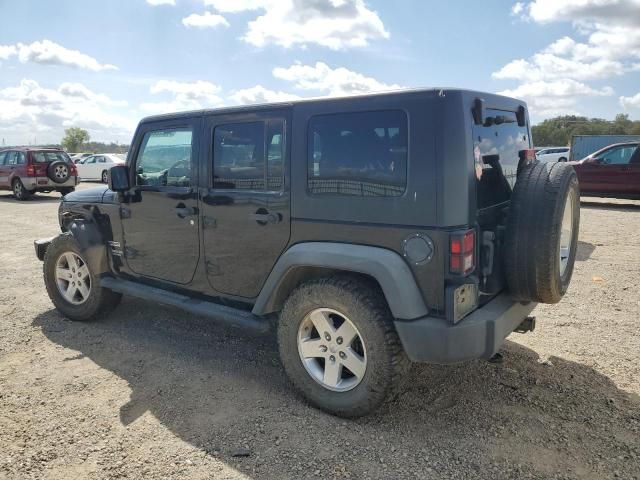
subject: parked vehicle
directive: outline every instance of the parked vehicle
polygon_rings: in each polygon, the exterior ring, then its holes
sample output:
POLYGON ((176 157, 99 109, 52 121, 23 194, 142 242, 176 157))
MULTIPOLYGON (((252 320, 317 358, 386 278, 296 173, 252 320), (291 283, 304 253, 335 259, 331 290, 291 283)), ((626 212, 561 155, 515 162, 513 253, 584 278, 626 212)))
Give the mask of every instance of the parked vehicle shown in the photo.
POLYGON ((81 160, 76 164, 79 176, 83 181, 90 180, 99 180, 106 184, 109 169, 113 166, 123 164, 126 160, 117 154, 95 154, 87 157, 81 160))
POLYGON ((123 293, 210 317, 248 331, 263 332, 276 324, 281 361, 293 384, 317 407, 337 415, 351 417, 367 414, 389 398, 411 361, 447 364, 494 356, 510 332, 534 330, 534 319, 528 316, 538 302, 557 303, 565 293, 573 271, 579 225, 579 192, 575 171, 566 163, 543 164, 534 160, 526 104, 512 98, 459 90, 420 90, 335 99, 325 99, 154 116, 140 121, 126 165, 112 166, 108 185, 66 196, 59 210, 60 236, 35 242, 36 255, 44 262, 45 287, 55 306, 69 319, 81 321, 97 318, 114 309, 123 293))
POLYGON ((572 161, 579 161, 587 157, 593 153, 613 144, 633 142, 640 142, 640 135, 573 135, 571 142, 571 152, 569 160, 572 161))
POLYGON ((538 150, 536 155, 538 160, 542 162, 564 162, 568 161, 570 154, 570 149, 567 147, 549 147, 538 150))
POLYGON ((640 141, 636 142, 621 143, 608 146, 573 164, 579 179, 581 194, 591 196, 636 199, 640 199, 640 141))
POLYGON ((69 156, 74 163, 76 164, 81 160, 89 156, 94 155, 91 153, 71 153, 73 154, 69 154, 69 156))
POLYGON ((26 200, 36 192, 48 193, 55 190, 63 195, 73 192, 78 181, 76 168, 64 151, 58 149, 17 147, 0 151, 0 190, 12 190, 17 200, 26 200))

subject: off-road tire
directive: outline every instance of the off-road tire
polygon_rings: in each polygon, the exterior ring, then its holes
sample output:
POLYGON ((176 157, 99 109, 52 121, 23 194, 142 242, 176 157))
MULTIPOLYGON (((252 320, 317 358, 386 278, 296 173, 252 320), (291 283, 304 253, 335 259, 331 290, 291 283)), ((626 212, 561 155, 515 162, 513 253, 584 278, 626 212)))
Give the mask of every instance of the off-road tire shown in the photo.
POLYGON ((294 386, 316 407, 332 414, 343 417, 358 417, 368 414, 378 408, 384 402, 393 398, 393 394, 410 365, 394 327, 393 318, 382 292, 377 284, 355 277, 339 275, 305 282, 294 290, 286 301, 280 316, 278 327, 278 341, 281 360, 285 370, 294 386), (361 382, 351 390, 343 392, 330 391, 312 378, 305 368, 299 354, 297 341, 299 327, 306 315, 318 308, 331 308, 347 316, 360 332, 367 354, 367 367, 361 382))
POLYGON ((15 178, 12 183, 12 189, 14 196, 17 200, 22 201, 29 199, 33 193, 26 188, 19 178, 15 178))
POLYGON ((574 267, 578 238, 580 209, 579 202, 580 195, 577 176, 572 166, 566 163, 534 163, 523 168, 518 177, 511 200, 508 217, 505 246, 505 274, 511 295, 516 299, 522 301, 532 301, 551 304, 559 302, 568 288, 574 267), (574 212, 570 251, 567 265, 561 276, 559 250, 562 223, 565 206, 569 192, 573 192, 574 212))
POLYGON ((75 321, 83 321, 96 320, 105 316, 116 308, 121 299, 122 295, 100 286, 99 281, 88 263, 91 280, 91 287, 89 295, 86 301, 80 305, 75 305, 67 301, 60 292, 56 283, 55 273, 57 260, 64 252, 72 252, 82 257, 83 256, 74 237, 69 233, 63 233, 54 239, 48 247, 44 259, 43 268, 44 280, 47 292, 56 308, 66 317, 75 321))

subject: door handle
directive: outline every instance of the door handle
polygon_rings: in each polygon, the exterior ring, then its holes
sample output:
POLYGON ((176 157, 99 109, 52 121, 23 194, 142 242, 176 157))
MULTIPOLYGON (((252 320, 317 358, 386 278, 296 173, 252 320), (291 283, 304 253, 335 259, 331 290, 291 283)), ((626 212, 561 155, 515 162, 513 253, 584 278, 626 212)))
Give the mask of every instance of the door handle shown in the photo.
POLYGON ((253 220, 262 225, 269 223, 273 224, 278 223, 282 220, 282 215, 279 213, 270 213, 265 211, 263 212, 264 209, 261 209, 257 212, 249 215, 249 219, 253 220))
POLYGON ((187 207, 183 204, 181 203, 176 206, 175 211, 178 217, 183 218, 187 218, 185 217, 196 215, 197 211, 198 210, 194 207, 187 207))

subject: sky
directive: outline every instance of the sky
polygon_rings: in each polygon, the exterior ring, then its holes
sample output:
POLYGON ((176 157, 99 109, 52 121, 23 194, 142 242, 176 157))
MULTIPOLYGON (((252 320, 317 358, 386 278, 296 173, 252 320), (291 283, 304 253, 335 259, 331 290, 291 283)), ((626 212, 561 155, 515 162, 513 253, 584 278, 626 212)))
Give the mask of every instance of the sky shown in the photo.
POLYGON ((140 119, 151 114, 310 97, 344 95, 403 88, 430 87, 458 87, 504 94, 526 100, 533 124, 555 115, 574 114, 611 119, 619 112, 640 120, 640 0, 485 0, 481 1, 379 0, 0 0, 0 17, 4 19, 0 35, 0 136, 5 145, 59 143, 67 127, 87 128, 93 140, 128 144, 140 119))

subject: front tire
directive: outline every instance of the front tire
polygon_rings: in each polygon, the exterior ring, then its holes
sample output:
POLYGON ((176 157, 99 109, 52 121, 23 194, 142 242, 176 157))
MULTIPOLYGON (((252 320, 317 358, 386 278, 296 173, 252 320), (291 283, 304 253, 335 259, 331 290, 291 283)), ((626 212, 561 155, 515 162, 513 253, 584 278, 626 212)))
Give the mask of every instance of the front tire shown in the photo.
POLYGON ((393 324, 392 315, 378 286, 372 283, 348 276, 334 276, 307 282, 298 287, 287 300, 281 314, 278 329, 278 340, 281 359, 285 370, 295 387, 315 406, 329 413, 343 417, 357 417, 369 414, 390 398, 410 364, 401 345, 393 324))
POLYGON ((55 238, 47 249, 44 260, 43 269, 45 285, 49 296, 57 309, 66 317, 75 321, 85 321, 99 318, 109 313, 117 306, 121 299, 121 294, 112 291, 100 286, 98 277, 92 272, 77 243, 71 234, 65 233, 55 238))

